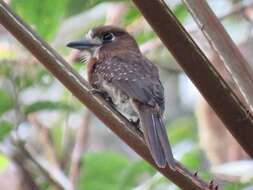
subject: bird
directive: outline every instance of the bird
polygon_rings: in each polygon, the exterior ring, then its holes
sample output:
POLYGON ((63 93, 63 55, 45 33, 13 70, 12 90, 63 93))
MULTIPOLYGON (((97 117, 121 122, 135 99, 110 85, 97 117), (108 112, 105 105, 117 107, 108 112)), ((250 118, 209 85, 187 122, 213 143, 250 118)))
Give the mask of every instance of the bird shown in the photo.
POLYGON ((167 135, 163 118, 164 108, 165 110, 164 88, 160 80, 157 67, 141 53, 140 49, 135 39, 124 29, 113 25, 103 25, 92 28, 81 40, 69 42, 66 47, 73 48, 85 53, 86 56, 88 81, 94 90, 102 93, 109 97, 118 111, 129 116, 135 116, 139 119, 140 128, 144 135, 144 140, 150 152, 153 159, 158 167, 164 168, 168 165, 171 169, 176 170, 176 165, 167 135))

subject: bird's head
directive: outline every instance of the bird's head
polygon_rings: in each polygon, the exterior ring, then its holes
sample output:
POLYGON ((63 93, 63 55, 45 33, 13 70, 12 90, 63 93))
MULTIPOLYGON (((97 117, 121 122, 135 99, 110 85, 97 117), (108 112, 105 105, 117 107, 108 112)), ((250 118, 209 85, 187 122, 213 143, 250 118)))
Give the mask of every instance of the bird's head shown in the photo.
POLYGON ((107 25, 109 26, 99 26, 92 29, 88 32, 84 38, 78 41, 71 42, 67 44, 68 47, 77 49, 81 51, 84 51, 89 52, 91 57, 107 57, 112 56, 119 53, 132 51, 136 53, 140 53, 139 47, 134 39, 128 32, 121 28, 115 26, 111 26, 107 25))

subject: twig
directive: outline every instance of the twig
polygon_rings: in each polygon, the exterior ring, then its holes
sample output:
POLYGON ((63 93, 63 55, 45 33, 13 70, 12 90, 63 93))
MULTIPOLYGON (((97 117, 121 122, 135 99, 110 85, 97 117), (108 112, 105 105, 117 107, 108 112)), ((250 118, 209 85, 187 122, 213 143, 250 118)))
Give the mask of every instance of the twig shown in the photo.
POLYGON ((32 174, 26 166, 24 157, 25 156, 21 155, 20 151, 16 151, 18 152, 13 152, 13 153, 8 155, 16 165, 16 166, 19 170, 20 174, 20 178, 22 182, 23 188, 27 190, 40 190, 40 188, 36 183, 32 175, 32 174))
POLYGON ((182 26, 170 10, 163 1, 157 0, 146 1, 144 0, 133 0, 144 16, 156 32, 165 45, 171 52, 175 58, 189 77, 205 98, 209 104, 224 123, 227 128, 250 156, 253 157, 253 141, 252 137, 253 131, 253 117, 239 99, 225 82, 223 78, 218 73, 209 61, 182 26))
POLYGON ((69 176, 70 180, 75 187, 76 185, 76 184, 79 178, 80 172, 81 163, 81 159, 85 150, 85 149, 87 146, 89 134, 89 130, 92 116, 92 113, 91 112, 87 110, 83 119, 83 126, 80 126, 76 134, 74 149, 73 149, 70 167, 70 172, 69 176))
POLYGON ((60 166, 59 162, 57 158, 57 154, 56 154, 52 140, 52 137, 50 131, 48 127, 43 125, 38 119, 36 116, 36 114, 29 114, 31 115, 27 118, 29 122, 30 122, 36 126, 39 132, 37 133, 41 135, 41 144, 44 152, 48 160, 50 160, 54 166, 60 168, 60 166))
MULTIPOLYGON (((115 110, 110 107, 104 99, 99 96, 94 96, 90 90, 89 84, 68 65, 60 55, 55 52, 48 44, 40 39, 39 36, 34 33, 31 28, 26 25, 23 21, 12 12, 6 4, 0 1, 0 21, 12 34, 58 79, 62 82, 63 85, 67 88, 102 121, 107 126, 124 141, 136 152, 160 172, 173 181, 177 185, 183 189, 192 190, 208 190, 208 184, 195 176, 180 164, 177 161, 176 166, 177 170, 173 171, 169 167, 163 168, 158 168, 153 160, 147 147, 144 142, 142 133, 125 118, 115 110)), ((232 105, 236 105, 236 113, 239 112, 239 116, 246 116, 241 114, 242 108, 233 102, 230 101, 229 109, 232 105)), ((152 1, 145 1, 144 4, 148 4, 152 1)), ((243 127, 247 129, 247 125, 243 127)), ((230 95, 228 98, 231 99, 230 95)), ((215 84, 217 86, 221 86, 216 84, 215 84)))
POLYGON ((253 0, 245 0, 241 1, 237 3, 234 5, 233 6, 231 9, 231 10, 228 11, 219 16, 219 20, 223 20, 232 15, 237 14, 242 12, 246 9, 252 6, 253 6, 253 0))
POLYGON ((183 0, 187 6, 201 30, 213 45, 218 53, 221 57, 224 62, 227 69, 231 74, 233 79, 234 79, 246 101, 249 105, 252 112, 253 110, 253 72, 251 68, 226 31, 206 2, 207 1, 201 0, 183 0))
POLYGON ((40 171, 52 184, 56 185, 59 189, 64 190, 74 190, 72 183, 71 183, 62 171, 58 168, 52 165, 42 158, 36 157, 34 153, 31 150, 31 149, 28 150, 25 145, 21 142, 16 142, 17 147, 22 151, 22 154, 34 164, 37 166, 40 171))
MULTIPOLYGON (((226 19, 231 16, 238 14, 245 11, 248 8, 253 6, 253 0, 244 0, 239 2, 234 5, 233 6, 231 9, 226 12, 222 12, 224 13, 220 15, 218 15, 219 20, 222 21, 226 19)), ((185 27, 190 33, 195 32, 197 32, 197 25, 195 25, 189 24, 191 25, 186 25, 185 27)))

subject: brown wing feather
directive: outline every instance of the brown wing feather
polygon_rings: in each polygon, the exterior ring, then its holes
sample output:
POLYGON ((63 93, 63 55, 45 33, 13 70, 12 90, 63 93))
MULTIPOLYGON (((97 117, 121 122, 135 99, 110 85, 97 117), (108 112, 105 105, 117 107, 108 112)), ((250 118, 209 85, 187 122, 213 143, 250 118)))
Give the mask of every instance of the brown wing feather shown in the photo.
POLYGON ((101 64, 98 64, 98 72, 102 73, 103 77, 109 82, 124 92, 131 98, 139 101, 142 103, 154 106, 157 104, 161 107, 163 113, 164 103, 164 96, 163 92, 164 90, 159 79, 158 71, 156 67, 148 60, 139 54, 132 54, 130 58, 129 55, 125 55, 115 56, 101 64))

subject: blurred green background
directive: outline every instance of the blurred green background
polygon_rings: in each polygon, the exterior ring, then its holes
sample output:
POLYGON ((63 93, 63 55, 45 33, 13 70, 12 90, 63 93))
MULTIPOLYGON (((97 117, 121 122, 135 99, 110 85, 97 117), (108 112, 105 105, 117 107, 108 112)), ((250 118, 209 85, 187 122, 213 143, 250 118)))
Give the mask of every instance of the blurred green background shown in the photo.
MULTIPOLYGON (((41 189, 68 189, 71 184, 80 190, 106 190, 129 189, 142 190, 179 189, 161 175, 138 156, 99 121, 64 88, 50 73, 1 26, 0 27, 0 152, 0 184, 4 184, 0 189, 29 189, 32 181, 41 189), (54 173, 52 167, 58 172, 50 178, 44 172, 54 173), (62 179, 60 185, 56 183, 58 178, 62 179), (44 171, 38 165, 45 166, 44 171), (24 149, 29 152, 24 154, 24 149)), ((220 132, 219 129, 209 130, 203 125, 217 118, 208 118, 202 123, 203 117, 211 117, 213 113, 172 57, 162 44, 131 1, 72 0, 8 0, 7 2, 38 34, 55 48, 82 76, 86 78, 86 65, 82 62, 80 53, 64 47, 69 41, 81 38, 90 29, 95 26, 105 24, 112 24, 124 27, 133 35, 139 44, 143 53, 157 65, 160 71, 161 79, 165 87, 166 105, 165 119, 169 138, 172 144, 175 157, 190 170, 194 172, 198 171, 199 176, 208 181, 214 179, 225 190, 252 189, 252 162, 244 163, 246 170, 241 171, 241 163, 237 162, 229 166, 229 170, 217 167, 228 162, 247 159, 247 156, 232 143, 223 143, 222 138, 227 139, 226 132, 220 132), (212 140, 212 134, 222 134, 219 141, 212 140), (217 147, 222 148, 221 153, 217 147), (231 148, 230 154, 227 147, 231 148)), ((241 5, 245 1, 215 0, 209 3, 217 15, 225 16, 222 21, 229 33, 238 45, 251 41, 252 22, 249 17, 245 16, 245 9, 230 15, 235 6, 241 5)), ((180 21, 184 25, 211 60, 215 61, 213 54, 181 1, 175 0, 165 1, 180 21)), ((243 46, 245 54, 251 51, 251 45, 243 46)), ((251 11, 250 7, 246 10, 251 11)))

